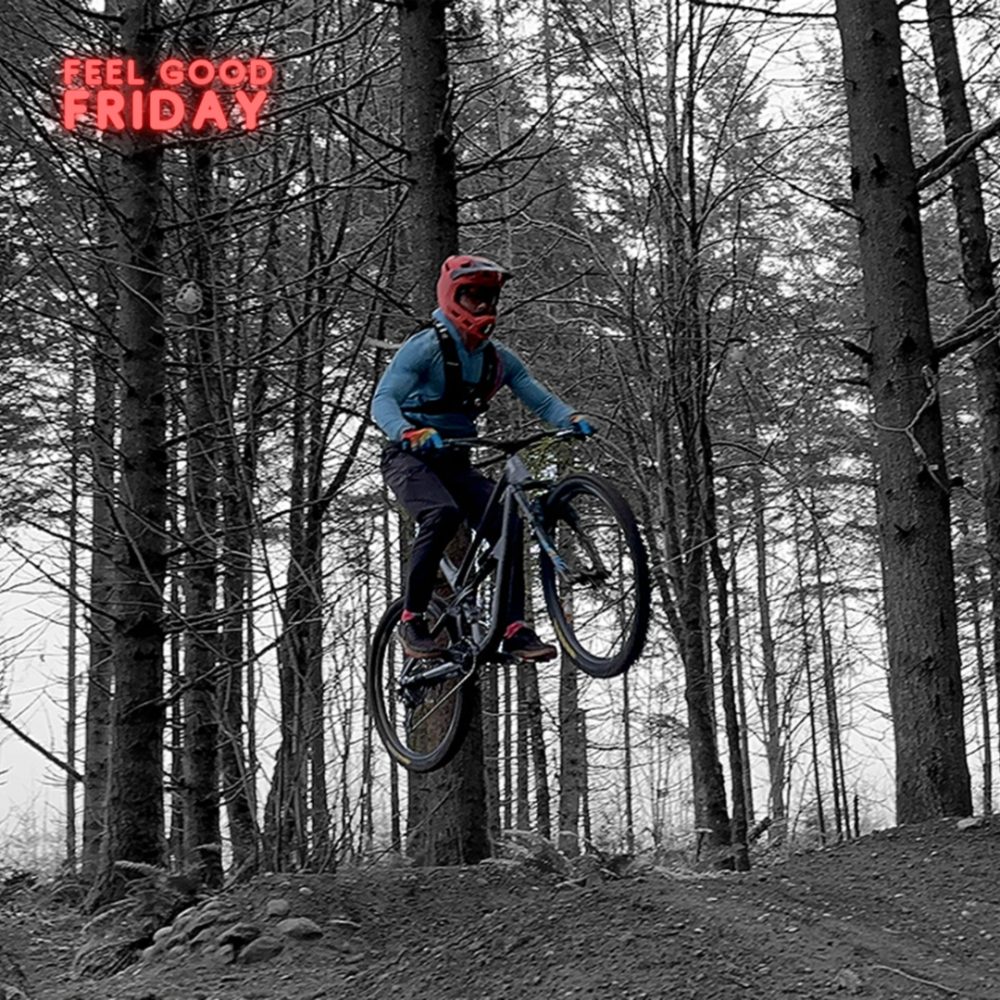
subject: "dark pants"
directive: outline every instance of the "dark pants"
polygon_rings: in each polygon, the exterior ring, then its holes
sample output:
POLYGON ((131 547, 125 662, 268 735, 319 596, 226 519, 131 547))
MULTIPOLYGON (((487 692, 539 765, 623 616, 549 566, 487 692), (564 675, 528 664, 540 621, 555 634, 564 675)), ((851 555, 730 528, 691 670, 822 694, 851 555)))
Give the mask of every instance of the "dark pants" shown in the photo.
MULTIPOLYGON (((417 523, 417 534, 410 556, 405 589, 405 609, 416 614, 426 611, 434 589, 439 562, 463 519, 473 528, 478 527, 496 484, 470 465, 468 451, 448 450, 415 454, 394 444, 386 447, 382 454, 381 469, 385 481, 400 503, 417 523)), ((513 558, 510 589, 507 598, 507 623, 521 620, 524 615, 523 557, 520 533, 512 540, 513 558)), ((481 528, 491 544, 500 536, 503 509, 497 508, 481 528)))

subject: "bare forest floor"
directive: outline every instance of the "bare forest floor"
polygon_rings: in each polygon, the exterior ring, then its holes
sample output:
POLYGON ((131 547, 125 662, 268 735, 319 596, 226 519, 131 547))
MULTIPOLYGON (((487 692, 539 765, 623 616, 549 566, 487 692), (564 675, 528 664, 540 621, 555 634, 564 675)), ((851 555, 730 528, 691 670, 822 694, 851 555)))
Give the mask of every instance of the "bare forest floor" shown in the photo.
POLYGON ((635 866, 621 876, 597 873, 571 880, 536 860, 493 862, 470 868, 428 869, 376 867, 320 876, 268 876, 225 892, 225 905, 244 915, 261 914, 277 896, 289 901, 293 916, 311 918, 325 933, 310 940, 290 940, 278 956, 255 964, 223 964, 190 951, 140 964, 103 979, 73 977, 71 965, 86 917, 47 901, 43 890, 0 890, 0 985, 0 1000, 25 996, 31 1000, 315 1000, 322 998, 420 998, 424 1000, 589 997, 717 1000, 858 997, 892 1000, 957 997, 967 1000, 1000 1000, 1000 816, 990 825, 960 831, 952 819, 879 832, 851 843, 759 865, 749 874, 699 874, 635 866))

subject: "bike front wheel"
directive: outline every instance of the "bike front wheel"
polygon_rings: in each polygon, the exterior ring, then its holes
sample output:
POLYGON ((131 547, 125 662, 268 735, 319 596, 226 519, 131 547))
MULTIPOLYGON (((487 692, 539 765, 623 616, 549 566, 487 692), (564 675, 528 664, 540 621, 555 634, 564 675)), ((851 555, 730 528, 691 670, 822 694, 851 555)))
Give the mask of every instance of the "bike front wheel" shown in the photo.
MULTIPOLYGON (((402 597, 393 602, 382 617, 372 641, 367 666, 366 689, 373 722, 386 749, 399 764, 411 771, 421 773, 435 770, 448 762, 458 749, 467 728, 469 699, 463 689, 468 677, 457 664, 451 675, 433 680, 421 680, 421 675, 442 666, 444 659, 414 659, 406 655, 396 632, 403 606, 402 597)), ((435 624, 431 630, 446 634, 449 645, 458 639, 447 621, 441 621, 442 606, 434 600, 427 612, 428 621, 435 624)))
POLYGON ((552 551, 542 544, 541 573, 545 602, 563 651, 585 672, 604 679, 622 674, 642 655, 650 618, 650 590, 647 553, 630 507, 615 487, 601 478, 587 474, 574 474, 558 482, 543 503, 543 527, 552 551))

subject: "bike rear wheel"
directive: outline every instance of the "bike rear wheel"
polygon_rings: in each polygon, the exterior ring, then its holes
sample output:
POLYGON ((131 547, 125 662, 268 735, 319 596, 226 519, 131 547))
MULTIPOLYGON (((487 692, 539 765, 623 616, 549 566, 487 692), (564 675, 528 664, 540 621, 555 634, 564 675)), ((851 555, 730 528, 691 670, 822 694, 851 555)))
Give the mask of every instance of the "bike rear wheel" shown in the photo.
POLYGON ((556 554, 541 552, 541 573, 545 602, 562 648, 581 670, 593 676, 607 678, 623 674, 641 655, 647 634, 650 612, 650 590, 647 554, 634 517, 628 505, 616 488, 601 478, 587 474, 574 474, 560 481, 544 499, 542 524, 556 554))
MULTIPOLYGON (((467 678, 456 664, 454 675, 431 681, 420 681, 420 674, 441 665, 442 659, 413 659, 405 654, 396 632, 403 606, 402 597, 391 604, 381 619, 372 642, 367 665, 366 689, 374 725, 390 755, 402 766, 413 772, 426 772, 444 766, 458 750, 467 728, 469 699, 464 689, 467 678)), ((426 614, 433 631, 441 630, 447 633, 449 645, 458 637, 440 621, 443 606, 435 600, 426 614)))

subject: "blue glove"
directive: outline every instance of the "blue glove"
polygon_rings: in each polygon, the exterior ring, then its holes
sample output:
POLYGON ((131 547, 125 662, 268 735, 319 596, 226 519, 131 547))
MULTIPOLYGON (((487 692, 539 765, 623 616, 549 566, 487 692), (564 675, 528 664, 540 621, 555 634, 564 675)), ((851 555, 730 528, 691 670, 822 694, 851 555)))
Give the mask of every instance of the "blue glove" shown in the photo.
POLYGON ((436 429, 424 427, 404 431, 402 435, 402 442, 404 449, 416 452, 434 449, 440 449, 444 447, 443 441, 436 429))
POLYGON ((571 423, 574 430, 581 436, 588 437, 596 433, 596 430, 584 415, 578 413, 571 416, 571 423))

